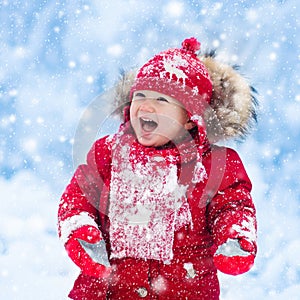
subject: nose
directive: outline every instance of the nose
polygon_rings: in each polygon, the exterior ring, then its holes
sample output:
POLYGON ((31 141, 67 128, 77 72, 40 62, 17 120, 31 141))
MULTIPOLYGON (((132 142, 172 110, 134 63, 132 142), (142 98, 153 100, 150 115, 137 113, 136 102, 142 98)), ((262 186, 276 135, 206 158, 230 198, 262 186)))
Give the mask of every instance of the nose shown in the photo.
POLYGON ((147 98, 145 99, 141 102, 141 103, 139 107, 139 110, 145 112, 153 112, 155 111, 154 102, 153 104, 154 100, 152 99, 147 98))

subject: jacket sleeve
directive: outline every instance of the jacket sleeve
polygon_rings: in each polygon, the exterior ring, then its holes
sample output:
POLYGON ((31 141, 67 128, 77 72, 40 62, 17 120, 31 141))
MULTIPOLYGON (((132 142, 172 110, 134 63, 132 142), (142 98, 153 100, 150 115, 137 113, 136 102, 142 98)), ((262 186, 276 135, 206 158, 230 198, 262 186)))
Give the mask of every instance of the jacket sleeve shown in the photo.
POLYGON ((207 209, 208 225, 211 233, 212 233, 215 246, 217 247, 223 244, 229 239, 245 239, 253 245, 256 253, 256 232, 257 228, 256 219, 256 213, 254 204, 252 200, 251 193, 252 186, 241 160, 237 153, 234 150, 227 148, 223 148, 223 153, 225 149, 224 160, 220 160, 217 167, 217 174, 222 174, 218 189, 208 205, 207 209))
POLYGON ((74 174, 70 182, 63 193, 59 204, 58 215, 58 233, 64 245, 72 232, 84 225, 89 225, 99 228, 99 200, 102 192, 106 187, 108 181, 109 183, 108 177, 110 165, 110 152, 109 143, 107 143, 107 138, 102 138, 94 143, 87 156, 86 164, 79 165, 74 174))

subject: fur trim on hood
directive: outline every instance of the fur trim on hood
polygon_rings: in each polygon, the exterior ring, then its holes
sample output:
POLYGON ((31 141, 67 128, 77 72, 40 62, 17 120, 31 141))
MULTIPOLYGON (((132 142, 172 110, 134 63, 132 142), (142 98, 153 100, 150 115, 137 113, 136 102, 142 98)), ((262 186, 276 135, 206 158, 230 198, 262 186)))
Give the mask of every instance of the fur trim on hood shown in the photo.
MULTIPOLYGON (((257 101, 255 97, 256 91, 238 71, 238 67, 225 64, 216 60, 214 51, 197 56, 205 65, 209 73, 213 86, 213 91, 210 108, 205 111, 204 118, 206 125, 208 138, 211 143, 232 139, 240 140, 245 138, 252 126, 256 121, 256 113, 257 101)), ((129 96, 131 87, 134 81, 137 70, 132 70, 128 72, 122 72, 119 81, 115 87, 115 93, 114 110, 123 120, 123 110, 130 102, 129 96)))
POLYGON ((211 109, 206 110, 204 118, 206 123, 209 140, 212 142, 234 138, 235 139, 243 139, 248 134, 252 124, 256 121, 256 113, 257 101, 254 95, 256 92, 254 88, 250 86, 244 77, 238 73, 238 67, 225 64, 216 60, 214 51, 197 57, 202 60, 209 72, 213 85, 213 92, 211 102, 211 109))

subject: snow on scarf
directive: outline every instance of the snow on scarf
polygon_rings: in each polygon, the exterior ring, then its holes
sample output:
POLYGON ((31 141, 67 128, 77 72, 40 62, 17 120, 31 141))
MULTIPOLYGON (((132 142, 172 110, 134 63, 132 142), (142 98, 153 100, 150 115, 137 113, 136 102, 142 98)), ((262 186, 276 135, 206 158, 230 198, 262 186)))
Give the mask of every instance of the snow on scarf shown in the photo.
POLYGON ((172 260, 173 256, 172 250, 175 231, 188 224, 192 225, 192 218, 186 195, 188 186, 178 183, 178 165, 195 160, 194 176, 199 182, 206 176, 206 172, 202 164, 198 148, 193 139, 182 148, 183 143, 178 147, 171 147, 163 149, 158 149, 150 147, 145 147, 138 143, 133 135, 120 132, 115 137, 112 148, 112 165, 110 189, 110 206, 109 210, 110 226, 111 258, 119 258, 130 257, 146 259, 153 259, 168 262, 172 260))

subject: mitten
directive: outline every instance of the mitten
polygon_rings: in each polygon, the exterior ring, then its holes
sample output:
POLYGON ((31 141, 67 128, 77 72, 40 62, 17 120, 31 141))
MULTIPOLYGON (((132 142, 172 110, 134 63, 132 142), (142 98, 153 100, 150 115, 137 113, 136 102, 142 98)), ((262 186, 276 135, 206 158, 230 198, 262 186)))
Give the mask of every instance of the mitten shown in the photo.
POLYGON ((69 238, 65 244, 65 247, 69 256, 77 266, 81 269, 84 274, 95 277, 100 277, 104 278, 109 276, 110 272, 110 266, 108 261, 105 243, 101 236, 101 232, 93 226, 85 225, 72 232, 69 238))
POLYGON ((256 245, 256 227, 255 209, 246 207, 242 208, 236 206, 234 210, 228 210, 221 214, 215 222, 213 229, 214 239, 216 250, 214 256, 214 262, 217 269, 224 273, 232 275, 236 275, 244 273, 250 270, 254 263, 257 248, 256 245))
POLYGON ((217 269, 222 272, 231 275, 237 275, 242 274, 250 270, 251 267, 253 266, 256 252, 256 247, 254 244, 243 238, 241 239, 228 239, 225 243, 218 247, 218 248, 214 255, 214 263, 217 269))

